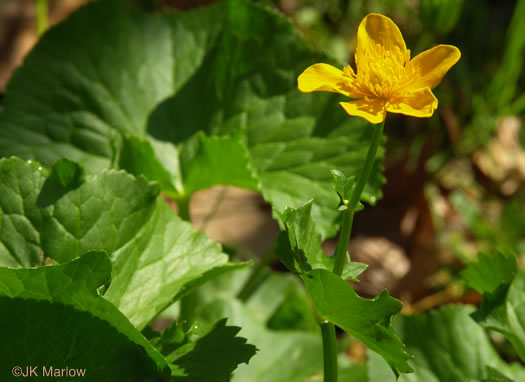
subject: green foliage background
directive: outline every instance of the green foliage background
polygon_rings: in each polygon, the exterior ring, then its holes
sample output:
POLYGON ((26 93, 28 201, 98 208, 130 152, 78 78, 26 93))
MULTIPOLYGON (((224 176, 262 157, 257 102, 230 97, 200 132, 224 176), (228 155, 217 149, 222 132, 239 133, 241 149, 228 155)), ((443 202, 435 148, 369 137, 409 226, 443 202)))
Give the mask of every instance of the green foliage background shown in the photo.
MULTIPOLYGON (((10 81, 0 108, 0 332, 4 345, 0 353, 0 380, 9 380, 13 366, 86 367, 88 380, 144 380, 270 382, 318 381, 322 379, 322 351, 317 320, 327 320, 340 327, 340 381, 393 382, 399 372, 401 381, 522 381, 525 377, 525 329, 520 318, 525 285, 521 266, 525 247, 524 170, 519 160, 505 167, 503 177, 494 147, 515 157, 523 156, 524 128, 509 140, 500 139, 511 117, 520 122, 525 109, 523 63, 525 50, 524 1, 503 2, 447 0, 393 1, 225 1, 179 13, 165 1, 138 1, 133 6, 118 0, 100 0, 82 7, 69 18, 46 32, 10 81), (438 43, 455 44, 462 52, 462 58, 437 89, 440 109, 432 119, 412 121, 400 116, 391 118, 362 201, 367 210, 383 197, 384 165, 402 158, 408 168, 424 168, 424 192, 432 213, 436 247, 454 256, 455 262, 444 265, 449 279, 441 288, 459 285, 464 293, 475 291, 481 300, 476 306, 452 305, 408 316, 399 314, 402 304, 385 291, 370 300, 357 295, 354 288, 331 272, 332 262, 322 249, 323 240, 334 237, 339 227, 338 196, 332 187, 331 170, 358 176, 371 138, 370 126, 343 113, 334 94, 300 94, 295 87, 298 74, 315 62, 352 63, 357 25, 368 12, 380 12, 393 18, 402 30, 413 55, 438 43), (188 203, 194 193, 217 185, 229 185, 259 192, 270 205, 282 229, 274 251, 289 272, 264 271, 248 298, 241 298, 251 266, 190 225, 188 203), (433 207, 444 200, 462 223, 460 231, 433 207), (346 351, 356 339, 369 348, 365 361, 349 358, 346 351), (179 209, 178 217, 162 197, 174 199, 179 209), (161 320, 169 320, 163 331, 153 329, 161 320), (488 213, 488 205, 497 205, 495 214, 488 213)), ((355 280, 367 266, 353 261, 343 271, 344 280, 355 280)))

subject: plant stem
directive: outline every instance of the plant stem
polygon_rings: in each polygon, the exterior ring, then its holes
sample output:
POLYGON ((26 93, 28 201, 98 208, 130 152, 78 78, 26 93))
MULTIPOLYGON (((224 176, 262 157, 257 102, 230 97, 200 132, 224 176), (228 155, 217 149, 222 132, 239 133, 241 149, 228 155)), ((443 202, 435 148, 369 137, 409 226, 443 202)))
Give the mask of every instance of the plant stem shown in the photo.
POLYGON ((334 325, 327 321, 323 321, 320 325, 322 335, 323 351, 324 375, 324 382, 337 382, 338 378, 337 359, 337 345, 334 325))
POLYGON ((191 222, 190 209, 191 208, 189 208, 191 196, 184 196, 176 199, 176 201, 178 209, 179 217, 185 221, 191 222))
MULTIPOLYGON (((334 274, 341 276, 343 269, 348 257, 348 247, 356 208, 360 200, 363 191, 370 176, 381 139, 384 122, 374 128, 372 140, 368 150, 364 165, 356 185, 353 190, 349 201, 346 205, 347 208, 343 211, 341 230, 335 253, 335 261, 333 271, 334 274)), ((324 382, 337 382, 337 345, 335 333, 335 326, 327 320, 320 324, 322 335, 324 367, 324 382)))
POLYGON ((240 300, 244 302, 248 300, 255 290, 256 286, 259 282, 266 268, 272 261, 275 257, 275 253, 273 249, 272 249, 266 253, 255 266, 252 271, 252 272, 237 296, 240 300))
POLYGON ((36 20, 37 30, 38 36, 40 36, 44 33, 47 28, 48 22, 48 5, 47 0, 37 0, 36 5, 36 20))
POLYGON ((372 170, 378 148, 381 140, 384 125, 384 121, 382 123, 376 126, 373 131, 372 141, 369 147, 367 155, 363 169, 358 180, 358 182, 352 193, 350 201, 348 206, 350 210, 354 210, 358 203, 361 197, 362 193, 369 178, 372 170))
POLYGON ((340 234, 335 253, 335 261, 333 271, 334 274, 341 276, 344 266, 348 257, 348 246, 350 238, 355 210, 371 173, 379 144, 381 140, 384 122, 374 127, 372 139, 368 151, 363 168, 359 177, 357 183, 352 192, 350 200, 347 205, 347 207, 343 212, 342 220, 342 225, 340 234))
POLYGON ((343 218, 339 239, 336 247, 335 256, 335 260, 334 264, 333 273, 339 276, 341 276, 345 264, 347 259, 347 251, 351 232, 353 223, 354 211, 348 208, 343 212, 342 220, 343 218))

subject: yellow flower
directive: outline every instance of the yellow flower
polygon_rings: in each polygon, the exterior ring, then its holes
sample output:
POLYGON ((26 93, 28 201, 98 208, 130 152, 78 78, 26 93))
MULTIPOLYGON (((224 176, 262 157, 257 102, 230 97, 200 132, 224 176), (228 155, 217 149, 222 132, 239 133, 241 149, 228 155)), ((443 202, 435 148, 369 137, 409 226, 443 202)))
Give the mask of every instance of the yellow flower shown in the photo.
POLYGON ((445 74, 459 59, 461 54, 458 48, 450 45, 439 45, 421 53, 411 60, 400 30, 391 19, 379 14, 370 14, 362 20, 358 29, 355 59, 357 69, 356 73, 351 66, 346 66, 342 71, 328 64, 316 64, 307 68, 298 78, 298 89, 303 92, 324 91, 336 92, 357 100, 357 101, 339 103, 349 115, 361 117, 374 124, 383 123, 387 112, 398 113, 418 117, 431 117, 439 102, 430 90, 438 85, 445 74))

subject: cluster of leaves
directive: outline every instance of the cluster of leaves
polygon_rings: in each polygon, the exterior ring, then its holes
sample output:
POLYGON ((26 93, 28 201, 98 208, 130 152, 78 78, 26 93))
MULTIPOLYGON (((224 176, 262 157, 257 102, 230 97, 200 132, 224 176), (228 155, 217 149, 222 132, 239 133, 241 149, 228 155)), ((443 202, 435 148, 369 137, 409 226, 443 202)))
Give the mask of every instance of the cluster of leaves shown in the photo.
MULTIPOLYGON (((85 367, 89 378, 124 379, 227 380, 238 364, 249 362, 256 348, 237 335, 239 328, 227 325, 223 318, 235 323, 234 314, 225 314, 186 328, 175 322, 161 336, 148 333, 147 325, 165 309, 220 274, 246 267, 244 263, 231 262, 220 246, 179 218, 159 196, 161 192, 176 199, 182 209, 194 192, 221 183, 260 191, 278 212, 302 204, 314 196, 315 203, 309 204, 319 223, 319 239, 335 233, 337 196, 330 191, 329 169, 335 166, 352 173, 360 166, 370 132, 365 126, 338 115, 333 97, 323 97, 322 102, 298 95, 294 80, 305 64, 320 58, 305 45, 283 17, 238 0, 178 15, 151 15, 114 0, 108 0, 87 5, 45 35, 10 81, 0 117, 0 186, 0 253, 2 297, 2 336, 8 345, 2 358, 3 365, 43 365, 85 367), (101 28, 90 28, 96 18, 101 28), (30 317, 41 317, 36 327, 30 317), (92 30, 87 39, 84 30, 92 30)), ((379 158, 365 197, 371 203, 379 197, 382 180, 379 158)), ((311 334, 286 335, 278 333, 277 338, 290 344, 314 342, 318 354, 318 340, 312 341, 311 334)), ((263 349, 267 330, 252 340, 263 349)), ((317 372, 321 365, 316 360, 307 373, 317 372)))
MULTIPOLYGON (((308 64, 330 60, 310 49, 286 19, 274 12, 240 0, 235 0, 176 14, 149 14, 116 0, 105 0, 88 4, 45 34, 9 83, 0 114, 0 230, 0 324, 2 381, 14 365, 86 368, 86 375, 93 380, 136 380, 294 382, 319 379, 323 365, 320 338, 311 302, 323 320, 330 321, 374 351, 366 364, 340 363, 343 381, 387 381, 414 369, 415 373, 401 378, 412 381, 453 380, 522 380, 523 368, 506 365, 494 351, 484 330, 469 317, 470 309, 454 306, 424 315, 394 319, 402 305, 385 291, 372 300, 360 298, 349 284, 331 273, 332 261, 321 249, 322 240, 335 234, 337 227, 339 195, 345 196, 350 183, 339 180, 333 193, 330 171, 335 168, 347 174, 358 174, 372 133, 366 124, 348 117, 338 108, 336 94, 303 95, 296 90, 296 77, 308 64), (258 191, 271 204, 283 228, 274 251, 293 274, 270 274, 246 302, 236 298, 250 270, 224 253, 222 247, 175 214, 160 195, 165 194, 177 201, 182 218, 188 216, 188 201, 195 192, 221 183, 258 191), (162 333, 153 331, 149 325, 158 316, 177 318, 162 333), (182 299, 197 301, 190 316, 172 312, 182 299), (465 361, 453 368, 456 359, 465 361)), ((497 254, 505 258, 497 278, 482 278, 494 259, 488 257, 464 273, 468 284, 486 294, 484 304, 474 316, 486 328, 505 334, 521 356, 525 351, 521 325, 511 313, 519 307, 520 276, 510 254, 497 254)), ((371 204, 381 197, 383 147, 362 200, 371 204)), ((367 266, 350 262, 343 271, 344 280, 354 280, 367 266)))

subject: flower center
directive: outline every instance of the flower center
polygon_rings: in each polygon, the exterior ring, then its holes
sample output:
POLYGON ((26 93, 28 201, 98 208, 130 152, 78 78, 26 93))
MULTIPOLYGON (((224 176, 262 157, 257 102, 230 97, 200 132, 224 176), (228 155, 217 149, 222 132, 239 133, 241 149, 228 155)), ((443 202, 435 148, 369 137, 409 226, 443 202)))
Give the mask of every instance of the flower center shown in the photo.
POLYGON ((366 50, 362 50, 356 54, 356 61, 357 71, 356 78, 362 90, 368 89, 367 96, 372 97, 377 97, 387 101, 402 90, 410 78, 410 74, 406 67, 410 59, 410 51, 401 52, 399 48, 395 47, 389 50, 378 44, 374 49, 366 50))

